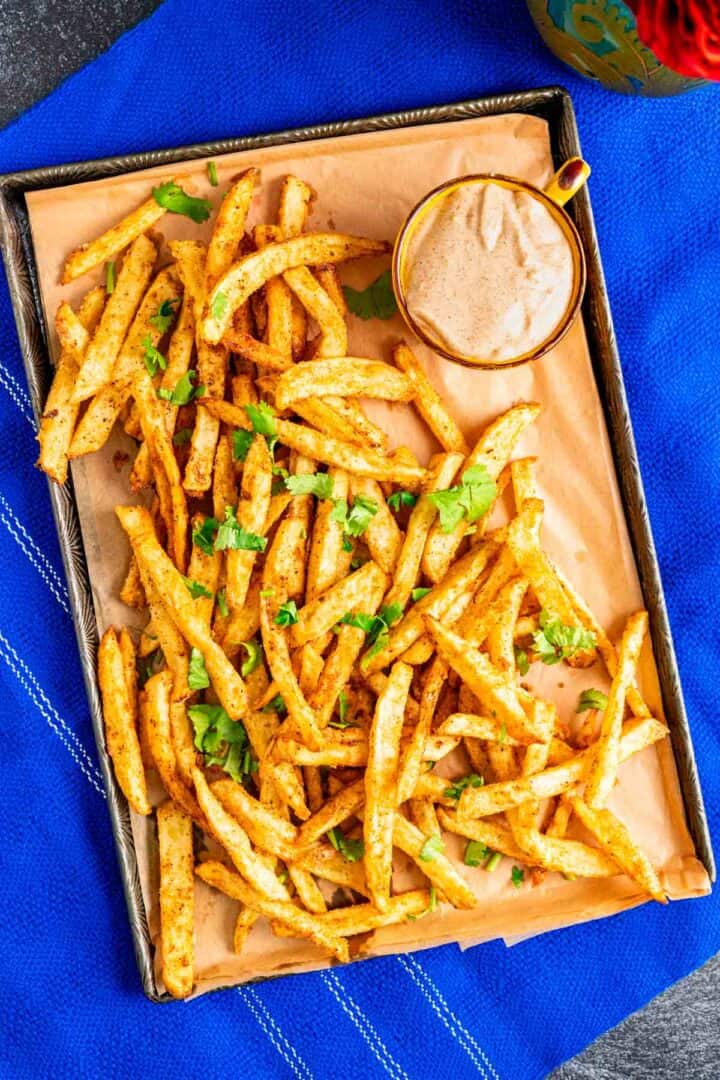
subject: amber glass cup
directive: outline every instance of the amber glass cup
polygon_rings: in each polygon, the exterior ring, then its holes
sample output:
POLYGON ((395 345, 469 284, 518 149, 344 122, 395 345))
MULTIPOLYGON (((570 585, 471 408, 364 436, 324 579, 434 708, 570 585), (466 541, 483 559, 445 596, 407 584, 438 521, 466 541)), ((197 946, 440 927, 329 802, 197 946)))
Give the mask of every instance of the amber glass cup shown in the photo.
MULTIPOLYGON (((474 174, 452 179, 429 192, 411 211, 397 236, 392 259, 392 277, 394 290, 399 309, 412 332, 434 351, 450 360, 472 367, 490 369, 508 368, 539 359, 553 349, 567 333, 578 315, 584 294, 587 272, 584 252, 579 234, 563 205, 585 184, 591 169, 580 157, 566 161, 544 189, 520 179, 499 174, 474 174), (445 342, 439 341, 418 324, 407 301, 408 256, 415 231, 427 212, 463 185, 499 184, 510 189, 527 193, 543 205, 561 229, 570 247, 573 265, 573 284, 570 299, 562 316, 553 330, 541 343, 525 353, 500 361, 451 351, 445 342)), ((458 274, 462 273, 462 266, 458 264, 458 274)))

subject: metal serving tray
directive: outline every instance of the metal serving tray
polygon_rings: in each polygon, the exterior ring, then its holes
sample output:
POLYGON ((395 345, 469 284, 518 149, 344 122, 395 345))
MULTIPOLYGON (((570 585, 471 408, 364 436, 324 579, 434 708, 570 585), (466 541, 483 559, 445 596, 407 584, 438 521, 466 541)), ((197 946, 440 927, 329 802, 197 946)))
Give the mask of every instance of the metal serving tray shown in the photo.
MULTIPOLYGON (((37 169, 0 176, 0 234, 17 328, 35 415, 39 419, 52 377, 47 330, 43 315, 25 193, 36 189, 59 187, 166 164, 239 151, 361 133, 475 118, 509 112, 533 114, 548 121, 555 166, 581 151, 571 98, 562 87, 549 87, 452 104, 195 145, 37 169)), ((584 187, 568 207, 584 243, 588 269, 588 284, 582 308, 595 377, 609 432, 618 481, 646 607, 663 700, 688 821, 696 852, 713 881, 715 870, 710 838, 633 436, 588 192, 584 187)), ((172 1000, 156 986, 153 964, 153 951, 142 897, 127 804, 117 784, 105 747, 95 661, 98 636, 72 481, 62 488, 49 481, 50 495, 66 571, 73 616, 129 914, 137 959, 145 992, 152 1001, 172 1000)))

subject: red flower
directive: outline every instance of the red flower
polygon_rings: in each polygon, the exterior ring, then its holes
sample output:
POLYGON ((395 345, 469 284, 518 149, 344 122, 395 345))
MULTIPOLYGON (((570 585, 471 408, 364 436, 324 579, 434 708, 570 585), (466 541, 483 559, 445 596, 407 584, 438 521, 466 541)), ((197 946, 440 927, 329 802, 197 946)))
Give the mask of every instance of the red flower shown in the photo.
POLYGON ((628 0, 636 14, 638 35, 661 62, 682 75, 720 81, 720 7, 715 0, 628 0))

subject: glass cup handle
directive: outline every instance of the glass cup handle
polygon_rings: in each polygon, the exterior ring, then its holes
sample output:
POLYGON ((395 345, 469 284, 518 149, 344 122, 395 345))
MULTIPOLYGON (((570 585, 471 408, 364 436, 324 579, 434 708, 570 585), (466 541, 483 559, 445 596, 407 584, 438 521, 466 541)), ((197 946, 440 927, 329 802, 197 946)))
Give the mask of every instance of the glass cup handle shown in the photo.
POLYGON ((544 193, 558 205, 562 206, 577 193, 586 182, 591 172, 590 166, 581 158, 576 156, 567 160, 557 171, 544 189, 544 193))

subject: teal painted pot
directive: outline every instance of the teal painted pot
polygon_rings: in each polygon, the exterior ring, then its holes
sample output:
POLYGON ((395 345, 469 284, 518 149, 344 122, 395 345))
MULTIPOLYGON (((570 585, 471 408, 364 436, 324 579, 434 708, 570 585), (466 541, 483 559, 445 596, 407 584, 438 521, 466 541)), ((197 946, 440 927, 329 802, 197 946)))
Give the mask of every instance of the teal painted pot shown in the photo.
POLYGON ((666 96, 676 94, 705 84, 705 80, 687 78, 664 66, 638 38, 634 13, 623 0, 526 0, 529 10, 545 43, 559 58, 582 75, 611 89, 628 94, 651 96, 666 96))

